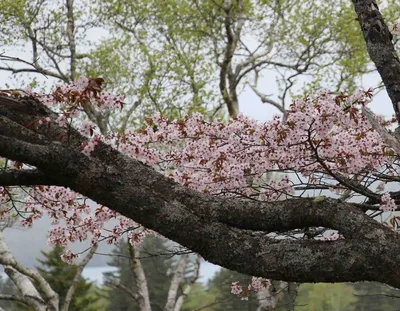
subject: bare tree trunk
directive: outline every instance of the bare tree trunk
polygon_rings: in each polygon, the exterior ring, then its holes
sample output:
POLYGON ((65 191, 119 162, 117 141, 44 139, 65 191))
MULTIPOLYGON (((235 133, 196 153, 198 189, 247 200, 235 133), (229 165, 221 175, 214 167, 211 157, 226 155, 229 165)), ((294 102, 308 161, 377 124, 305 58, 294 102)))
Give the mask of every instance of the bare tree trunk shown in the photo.
POLYGON ((150 299, 149 294, 145 273, 142 266, 139 258, 140 254, 138 247, 133 246, 129 243, 130 260, 130 264, 132 273, 136 276, 135 278, 136 284, 138 291, 138 297, 139 306, 141 311, 151 311, 150 299))
POLYGON ((180 311, 184 302, 185 299, 189 294, 193 286, 196 282, 199 276, 200 266, 200 259, 201 259, 200 255, 197 255, 196 261, 195 264, 195 268, 194 275, 190 282, 185 288, 183 292, 178 298, 176 301, 173 311, 180 311))
POLYGON ((173 311, 174 309, 176 299, 178 291, 179 286, 182 282, 184 277, 184 271, 187 265, 189 258, 189 254, 185 254, 180 257, 180 259, 178 265, 173 275, 168 293, 167 302, 164 308, 164 311, 173 311))
POLYGON ((67 311, 69 310, 69 306, 77 287, 78 283, 80 280, 82 276, 82 272, 88 263, 92 258, 98 247, 98 244, 94 244, 96 245, 93 245, 89 252, 86 256, 81 262, 78 266, 77 270, 73 279, 70 287, 66 295, 64 303, 61 309, 61 311, 67 311))

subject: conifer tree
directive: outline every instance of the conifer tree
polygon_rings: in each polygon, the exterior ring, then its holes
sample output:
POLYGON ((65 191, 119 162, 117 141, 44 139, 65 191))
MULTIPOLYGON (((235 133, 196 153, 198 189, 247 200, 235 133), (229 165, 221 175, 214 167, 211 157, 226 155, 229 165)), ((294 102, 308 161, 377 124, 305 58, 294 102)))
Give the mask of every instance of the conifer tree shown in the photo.
MULTIPOLYGON (((77 266, 70 265, 61 260, 61 256, 63 253, 63 247, 59 246, 55 246, 50 252, 41 252, 45 259, 38 259, 41 266, 36 268, 59 296, 60 305, 64 304, 65 297, 76 273, 77 266)), ((90 293, 92 289, 93 284, 82 277, 77 286, 75 293, 69 306, 69 311, 96 311, 99 309, 95 305, 99 298, 90 293)))

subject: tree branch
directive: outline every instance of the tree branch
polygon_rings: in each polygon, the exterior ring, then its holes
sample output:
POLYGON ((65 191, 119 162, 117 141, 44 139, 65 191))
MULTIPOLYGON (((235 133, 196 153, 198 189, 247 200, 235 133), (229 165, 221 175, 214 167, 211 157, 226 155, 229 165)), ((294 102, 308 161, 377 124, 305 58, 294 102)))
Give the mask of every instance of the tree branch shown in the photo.
POLYGON ((60 311, 67 311, 69 310, 69 306, 78 285, 78 284, 82 277, 82 272, 95 253, 98 247, 98 244, 94 244, 91 248, 89 252, 86 256, 80 263, 77 268, 75 275, 69 288, 65 298, 64 303, 60 311))
POLYGON ((129 251, 130 255, 130 259, 129 259, 131 270, 135 278, 136 285, 138 289, 137 300, 139 305, 140 311, 151 311, 150 298, 145 274, 139 258, 140 256, 140 252, 137 246, 133 246, 128 242, 129 251))
POLYGON ((122 291, 129 295, 133 300, 138 301, 138 295, 136 294, 129 288, 124 285, 113 280, 110 280, 111 287, 112 286, 113 286, 117 289, 122 291))
POLYGON ((26 305, 29 305, 23 297, 15 295, 0 294, 0 300, 6 300, 20 302, 26 305))
POLYGON ((166 304, 164 308, 164 311, 173 311, 174 309, 175 304, 178 291, 180 285, 183 279, 184 275, 184 271, 188 262, 189 258, 189 254, 185 254, 180 256, 180 258, 177 266, 172 277, 168 293, 167 300, 166 304))
POLYGON ((400 62, 392 41, 392 36, 380 12, 376 1, 372 0, 352 0, 354 5, 366 44, 368 52, 378 71, 387 90, 387 92, 392 102, 393 106, 398 121, 400 124, 400 62))
MULTIPOLYGON (((39 128, 37 133, 49 138, 47 145, 38 145, 0 135, 0 156, 34 165, 47 176, 51 176, 58 183, 90 198, 202 255, 206 260, 246 274, 281 280, 300 282, 332 282, 365 280, 382 282, 400 288, 400 271, 395 268, 400 259, 400 246, 398 242, 398 233, 368 217, 355 205, 329 198, 317 203, 310 199, 285 200, 271 203, 213 197, 179 185, 151 168, 118 152, 108 145, 100 144, 91 157, 87 157, 77 149, 85 139, 72 131, 70 141, 57 142, 51 139, 57 130, 55 121, 49 126, 39 128), (304 240, 278 240, 267 237, 266 233, 284 231, 309 226, 321 226, 338 230, 347 239, 329 242, 304 240)), ((26 124, 27 119, 34 119, 47 112, 38 101, 20 100, 21 107, 27 106, 13 115, 15 122, 26 124)), ((0 116, 14 107, 0 102, 0 116)))
POLYGON ((195 265, 194 274, 189 284, 188 283, 183 291, 183 292, 178 298, 176 301, 175 306, 173 310, 176 311, 180 311, 184 302, 185 299, 189 294, 193 286, 196 282, 199 276, 200 268, 200 259, 201 259, 199 255, 197 255, 196 258, 195 265))
POLYGON ((75 80, 76 64, 76 52, 75 31, 75 21, 73 13, 73 0, 66 0, 67 16, 67 28, 68 44, 70 51, 70 76, 72 81, 75 80))
POLYGON ((5 267, 5 271, 20 291, 28 304, 38 310, 46 311, 48 307, 51 310, 58 310, 58 296, 42 276, 37 272, 22 266, 14 257, 10 251, 1 231, 0 232, 0 263, 5 267), (31 279, 37 282, 38 285, 45 298, 44 300, 32 282, 31 279))

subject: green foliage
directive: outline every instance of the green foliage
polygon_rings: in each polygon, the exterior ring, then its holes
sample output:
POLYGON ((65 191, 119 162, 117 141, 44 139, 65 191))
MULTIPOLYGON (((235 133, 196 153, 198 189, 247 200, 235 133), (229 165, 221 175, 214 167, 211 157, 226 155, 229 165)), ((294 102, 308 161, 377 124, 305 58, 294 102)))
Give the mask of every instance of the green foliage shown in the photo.
POLYGON ((361 311, 395 311, 399 310, 400 300, 400 290, 391 288, 386 285, 378 283, 372 282, 361 282, 352 284, 354 288, 353 292, 358 299, 354 304, 354 310, 361 311))
MULTIPOLYGON (((184 115, 199 112, 211 118, 226 115, 221 105, 220 76, 220 66, 226 47, 225 13, 222 0, 171 0, 161 1, 139 0, 107 0, 99 2, 87 0, 75 1, 74 6, 76 53, 73 67, 70 55, 70 43, 67 33, 67 17, 65 5, 60 2, 48 3, 41 0, 30 1, 22 0, 0 0, 0 15, 2 19, 1 42, 9 46, 32 46, 35 42, 37 50, 37 63, 44 68, 50 68, 56 78, 67 81, 80 75, 93 76, 103 76, 108 83, 106 88, 127 95, 127 105, 123 111, 114 113, 111 117, 111 123, 116 130, 124 129, 128 126, 140 126, 144 117, 157 112, 172 118, 180 118, 184 115)), ((316 2, 312 0, 299 1, 245 0, 243 13, 246 20, 241 33, 241 39, 232 60, 232 69, 234 74, 241 77, 233 87, 239 92, 247 87, 254 79, 254 72, 247 67, 236 72, 237 64, 257 56, 259 75, 271 77, 281 90, 274 97, 282 97, 287 88, 293 97, 309 92, 311 88, 325 87, 350 91, 359 85, 359 77, 368 71, 369 60, 351 1, 345 0, 316 2), (298 80, 301 75, 307 82, 298 80)), ((389 0, 382 10, 389 21, 393 21, 400 14, 400 9, 395 0, 389 0)), ((233 1, 231 16, 234 27, 241 21, 238 1, 233 1)), ((264 93, 270 93, 265 84, 260 90, 264 93)), ((48 79, 47 84, 54 83, 48 79)), ((31 85, 38 84, 34 80, 31 85)))
POLYGON ((189 295, 186 299, 182 307, 181 311, 189 311, 196 310, 200 309, 206 311, 212 311, 214 306, 219 303, 215 292, 210 291, 205 289, 203 285, 199 283, 193 284, 193 286, 189 295))
POLYGON ((296 310, 303 311, 318 311, 322 310, 326 311, 345 310, 351 311, 354 310, 360 310, 354 308, 354 303, 357 303, 357 298, 354 294, 354 288, 350 285, 343 283, 328 284, 326 283, 320 283, 316 284, 301 284, 299 287, 298 297, 296 300, 296 310))
MULTIPOLYGON (((148 257, 141 259, 141 263, 146 276, 147 283, 150 297, 150 301, 153 311, 161 310, 166 303, 167 295, 171 280, 168 274, 168 270, 172 268, 173 263, 171 259, 158 254, 165 254, 167 250, 166 240, 150 236, 146 237, 141 247, 141 257, 148 257)), ((137 291, 133 274, 130 267, 129 260, 129 252, 127 242, 121 242, 113 251, 113 255, 109 265, 117 268, 117 271, 105 273, 105 285, 109 286, 109 290, 108 295, 110 303, 108 307, 109 311, 119 311, 128 310, 132 311, 139 310, 137 303, 126 293, 112 287, 109 281, 113 280, 131 289, 135 292, 137 291)))
MULTIPOLYGON (((42 251, 44 258, 43 260, 37 260, 42 264, 37 269, 50 285, 55 292, 58 293, 60 301, 60 305, 64 304, 65 297, 75 275, 77 267, 73 265, 69 265, 61 260, 61 256, 63 253, 63 248, 60 246, 56 246, 49 252, 42 251)), ((82 277, 78 282, 78 283, 75 293, 69 307, 69 311, 79 311, 83 310, 88 311, 95 311, 99 310, 96 305, 98 298, 93 292, 93 285, 82 277)))

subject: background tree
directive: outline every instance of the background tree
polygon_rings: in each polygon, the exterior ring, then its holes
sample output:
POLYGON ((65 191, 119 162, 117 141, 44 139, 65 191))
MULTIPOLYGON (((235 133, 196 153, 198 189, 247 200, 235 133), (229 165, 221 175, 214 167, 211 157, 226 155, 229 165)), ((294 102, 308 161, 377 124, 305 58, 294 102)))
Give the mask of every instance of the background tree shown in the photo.
MULTIPOLYGON (((18 295, 18 289, 11 280, 7 277, 5 278, 1 277, 0 290, 1 295, 18 295)), ((26 309, 24 304, 10 300, 0 300, 0 307, 6 310, 14 311, 26 309)))
POLYGON ((354 293, 354 288, 350 285, 343 283, 332 284, 321 283, 317 284, 302 284, 299 286, 298 297, 296 300, 296 310, 306 310, 313 311, 322 310, 326 311, 341 310, 359 310, 358 300, 354 293))
MULTIPOLYGON (((68 292, 77 272, 78 267, 74 265, 70 265, 64 262, 61 258, 64 252, 64 248, 60 246, 55 246, 51 251, 47 252, 42 251, 43 259, 38 259, 38 261, 41 265, 37 269, 39 272, 59 296, 60 304, 64 304, 68 292)), ((90 311, 99 310, 98 299, 93 293, 93 284, 82 277, 80 277, 76 284, 75 293, 70 302, 69 309, 71 311, 86 310, 90 311)))
POLYGON ((361 282, 357 283, 351 284, 353 288, 353 292, 357 299, 353 304, 355 310, 364 311, 368 310, 375 311, 381 310, 394 311, 398 309, 400 298, 400 293, 398 289, 391 288, 387 286, 378 283, 372 282, 361 282))
POLYGON ((112 259, 109 264, 118 268, 115 272, 108 272, 104 274, 105 278, 105 283, 109 288, 108 296, 110 301, 109 310, 137 310, 141 311, 150 309, 154 311, 159 310, 172 310, 179 311, 183 301, 189 293, 193 284, 198 277, 199 269, 199 262, 194 260, 191 265, 188 254, 181 255, 176 258, 176 251, 171 251, 171 242, 159 237, 147 236, 140 246, 133 246, 124 241, 117 246, 113 251, 112 259), (145 296, 144 292, 148 292, 148 298, 144 299, 140 296, 145 296), (137 272, 139 263, 142 272, 137 272), (142 300, 148 300, 144 304, 142 300), (144 306, 148 303, 151 306, 144 306))
MULTIPOLYGON (((145 257, 141 261, 144 272, 145 270, 147 284, 149 291, 150 301, 152 305, 152 310, 157 310, 162 308, 166 301, 170 282, 169 271, 172 267, 172 259, 159 254, 165 254, 168 252, 167 241, 154 237, 147 237, 141 246, 142 250, 141 257, 145 257)), ((128 294, 115 286, 116 283, 128 288, 137 293, 138 289, 136 286, 135 275, 132 271, 128 242, 122 241, 113 251, 109 265, 117 268, 117 271, 109 272, 105 273, 105 284, 110 287, 108 295, 110 300, 109 310, 140 310, 137 302, 128 294)))
MULTIPOLYGON (((198 111, 211 117, 224 115, 218 112, 226 105, 231 116, 238 115, 239 95, 244 89, 251 87, 263 103, 269 103, 283 113, 291 97, 308 92, 311 88, 328 87, 332 89, 352 91, 358 85, 360 76, 371 71, 368 65, 369 60, 350 1, 324 1, 315 6, 315 1, 271 0, 256 1, 252 0, 228 1, 179 1, 173 0, 158 2, 143 0, 134 2, 123 0, 109 0, 98 3, 71 0, 47 5, 45 0, 15 2, 8 0, 2 0, 2 41, 4 47, 14 51, 17 46, 26 50, 31 49, 30 59, 13 58, 2 55, 3 64, 0 69, 10 72, 16 78, 15 87, 20 87, 24 77, 39 77, 35 73, 42 73, 55 79, 45 81, 48 86, 59 80, 66 82, 73 80, 82 75, 103 77, 108 81, 107 90, 125 94, 129 100, 123 112, 103 116, 92 107, 85 109, 90 119, 100 125, 104 134, 109 124, 113 130, 124 129, 128 124, 135 126, 141 123, 144 117, 156 111, 174 118, 198 111), (269 90, 260 90, 258 85, 262 76, 270 78, 268 83, 278 87, 279 93, 268 95, 269 90), (103 38, 92 38, 95 31, 103 33, 103 38)), ((382 10, 388 20, 394 21, 399 12, 395 0, 389 0, 382 10)))

